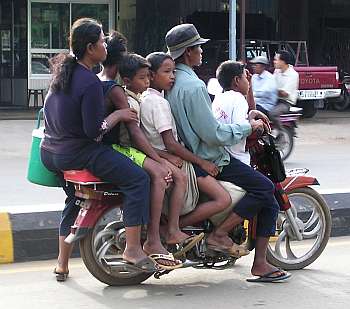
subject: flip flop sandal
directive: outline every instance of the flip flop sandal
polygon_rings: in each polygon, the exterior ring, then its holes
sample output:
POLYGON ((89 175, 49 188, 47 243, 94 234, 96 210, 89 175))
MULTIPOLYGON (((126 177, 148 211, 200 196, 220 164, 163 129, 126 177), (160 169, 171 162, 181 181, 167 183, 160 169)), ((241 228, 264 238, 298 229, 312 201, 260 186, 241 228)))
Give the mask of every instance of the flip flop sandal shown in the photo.
POLYGON ((280 269, 277 269, 277 270, 269 272, 261 276, 257 276, 256 278, 249 278, 245 280, 248 282, 256 282, 269 283, 273 283, 284 280, 292 276, 291 275, 291 274, 280 269), (276 276, 272 276, 272 275, 277 273, 280 272, 280 274, 276 276))
POLYGON ((69 270, 68 272, 60 272, 56 271, 56 269, 55 267, 53 272, 56 276, 56 281, 61 282, 63 282, 67 280, 69 274, 69 270))
POLYGON ((207 248, 210 250, 222 253, 229 256, 236 258, 240 258, 241 257, 249 254, 250 252, 249 250, 240 245, 236 244, 229 248, 222 246, 207 244, 207 248))
POLYGON ((148 256, 160 269, 167 270, 172 270, 177 269, 182 267, 184 265, 178 260, 176 260, 172 254, 151 254, 148 256), (173 265, 166 265, 161 263, 162 260, 169 261, 170 261, 176 264, 173 265))
POLYGON ((177 248, 180 248, 175 252, 173 254, 174 258, 179 258, 185 255, 185 253, 189 251, 191 249, 204 238, 205 233, 201 233, 198 235, 194 235, 190 236, 181 242, 177 244, 176 245, 177 248))
POLYGON ((123 260, 124 263, 140 270, 140 271, 147 272, 155 272, 159 270, 157 266, 158 266, 150 257, 146 257, 141 260, 135 263, 125 260, 123 260))

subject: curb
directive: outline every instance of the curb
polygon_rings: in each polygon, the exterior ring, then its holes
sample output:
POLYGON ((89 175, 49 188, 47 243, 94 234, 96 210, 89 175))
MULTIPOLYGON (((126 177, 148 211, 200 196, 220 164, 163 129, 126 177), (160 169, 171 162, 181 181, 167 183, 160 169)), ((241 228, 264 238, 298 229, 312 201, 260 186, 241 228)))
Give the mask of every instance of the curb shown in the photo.
MULTIPOLYGON (((26 213, 18 213, 0 212, 0 263, 6 263, 53 259, 57 257, 58 253, 58 227, 61 215, 61 211, 55 210, 53 211, 46 211, 26 213)), ((334 194, 322 194, 330 209, 332 217, 332 228, 331 237, 350 235, 350 193, 338 193, 334 194)), ((72 256, 79 256, 79 246, 75 246, 72 256)))

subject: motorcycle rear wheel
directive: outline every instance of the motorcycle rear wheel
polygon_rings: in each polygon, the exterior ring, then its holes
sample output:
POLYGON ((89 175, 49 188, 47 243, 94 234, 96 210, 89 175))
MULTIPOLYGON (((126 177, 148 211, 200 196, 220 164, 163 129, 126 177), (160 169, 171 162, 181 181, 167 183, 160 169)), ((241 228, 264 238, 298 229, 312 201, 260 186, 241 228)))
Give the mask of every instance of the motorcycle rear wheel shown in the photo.
POLYGON ((303 239, 300 241, 296 240, 290 227, 288 227, 288 220, 283 212, 280 213, 277 222, 277 226, 276 237, 271 239, 267 252, 267 260, 272 264, 287 270, 295 270, 302 269, 314 262, 318 258, 325 248, 329 239, 331 231, 331 215, 327 204, 320 194, 310 187, 298 188, 288 192, 288 196, 291 202, 294 215, 297 218, 298 226, 301 226, 303 239))
POLYGON ((280 152, 281 158, 283 161, 287 159, 290 155, 293 149, 294 145, 294 133, 292 128, 288 127, 282 127, 282 128, 279 133, 281 136, 278 141, 276 138, 276 147, 279 152, 280 152))
POLYGON ((116 213, 120 209, 117 207, 113 207, 108 209, 101 217, 93 229, 89 231, 87 235, 79 242, 81 256, 85 265, 90 273, 98 280, 110 286, 118 286, 137 285, 144 281, 153 275, 153 273, 139 272, 135 271, 129 272, 113 272, 101 263, 101 259, 109 257, 121 259, 123 248, 119 248, 116 239, 117 235, 117 231, 124 228, 121 218, 115 218, 112 212, 116 213))

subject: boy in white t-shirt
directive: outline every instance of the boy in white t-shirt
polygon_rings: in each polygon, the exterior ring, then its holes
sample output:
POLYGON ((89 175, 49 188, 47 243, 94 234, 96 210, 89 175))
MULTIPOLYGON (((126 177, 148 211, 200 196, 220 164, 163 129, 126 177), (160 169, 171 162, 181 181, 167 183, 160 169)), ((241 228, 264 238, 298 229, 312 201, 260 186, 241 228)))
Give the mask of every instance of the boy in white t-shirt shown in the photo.
MULTIPOLYGON (((227 61, 220 65, 217 76, 220 86, 224 88, 224 92, 217 94, 216 95, 212 105, 212 109, 214 116, 219 122, 227 124, 242 124, 249 123, 248 118, 248 113, 249 107, 245 96, 248 94, 249 89, 249 85, 243 65, 242 63, 231 61, 227 61)), ((235 158, 248 165, 250 165, 250 155, 248 151, 246 151, 246 138, 243 138, 240 142, 234 145, 224 147, 235 158)))

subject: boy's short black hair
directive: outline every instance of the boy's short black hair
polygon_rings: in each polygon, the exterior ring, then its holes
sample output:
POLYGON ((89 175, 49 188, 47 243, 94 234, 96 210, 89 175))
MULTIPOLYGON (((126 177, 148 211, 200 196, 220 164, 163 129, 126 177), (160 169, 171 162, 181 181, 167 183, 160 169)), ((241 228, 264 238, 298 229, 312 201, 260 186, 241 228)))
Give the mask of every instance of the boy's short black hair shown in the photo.
POLYGON ((122 60, 124 55, 127 50, 127 40, 124 35, 116 31, 112 31, 106 39, 107 49, 107 56, 103 64, 105 66, 117 64, 118 66, 122 60))
POLYGON ((279 59, 283 61, 287 64, 292 64, 292 56, 290 52, 286 50, 280 50, 278 51, 277 52, 278 56, 279 54, 279 59))
POLYGON ((170 59, 173 61, 172 57, 168 54, 163 52, 155 52, 148 54, 146 58, 150 65, 151 65, 150 70, 154 72, 155 72, 159 69, 162 64, 166 59, 170 59))
POLYGON ((143 68, 150 68, 151 66, 149 62, 143 57, 137 54, 131 53, 130 53, 125 56, 124 56, 119 68, 119 72, 122 79, 126 77, 130 79, 131 79, 136 75, 137 71, 143 68))
POLYGON ((244 72, 245 66, 245 65, 240 62, 237 62, 232 60, 228 60, 220 64, 218 68, 217 67, 216 76, 217 78, 219 83, 224 90, 228 90, 231 88, 232 80, 235 76, 241 77, 244 72))

